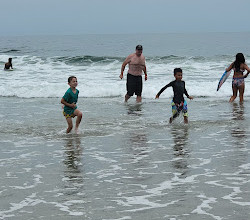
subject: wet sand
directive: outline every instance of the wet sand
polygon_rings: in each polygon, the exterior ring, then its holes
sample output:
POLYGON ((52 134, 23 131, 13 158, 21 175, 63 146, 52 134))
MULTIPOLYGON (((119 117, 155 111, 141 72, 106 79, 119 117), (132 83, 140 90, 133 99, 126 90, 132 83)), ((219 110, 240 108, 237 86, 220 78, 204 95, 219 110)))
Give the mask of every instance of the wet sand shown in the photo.
POLYGON ((244 220, 248 218, 250 210, 250 195, 249 191, 250 183, 249 130, 250 117, 248 113, 250 106, 250 101, 247 97, 243 106, 237 102, 230 104, 227 99, 216 100, 208 98, 197 98, 192 101, 188 101, 189 113, 189 125, 183 125, 183 120, 180 116, 171 126, 168 122, 171 113, 170 100, 166 99, 155 100, 145 99, 142 104, 136 104, 134 97, 125 105, 121 97, 111 98, 79 99, 79 107, 84 113, 80 134, 65 134, 66 122, 61 113, 60 100, 55 98, 30 99, 8 98, 1 97, 0 152, 0 219, 141 219, 155 219, 184 220, 217 219, 244 220))

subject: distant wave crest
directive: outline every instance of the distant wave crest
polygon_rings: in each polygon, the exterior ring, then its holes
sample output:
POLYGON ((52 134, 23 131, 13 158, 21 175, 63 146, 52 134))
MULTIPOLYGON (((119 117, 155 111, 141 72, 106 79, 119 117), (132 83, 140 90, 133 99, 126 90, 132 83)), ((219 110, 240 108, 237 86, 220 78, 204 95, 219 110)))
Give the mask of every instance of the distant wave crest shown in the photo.
POLYGON ((75 65, 84 65, 96 63, 110 63, 116 61, 121 61, 124 59, 120 57, 116 57, 100 56, 90 56, 86 55, 88 56, 83 56, 65 57, 67 56, 53 58, 53 61, 58 62, 63 62, 70 65, 74 64, 75 65))
POLYGON ((8 53, 21 52, 21 50, 13 49, 8 49, 0 51, 0 53, 8 53))

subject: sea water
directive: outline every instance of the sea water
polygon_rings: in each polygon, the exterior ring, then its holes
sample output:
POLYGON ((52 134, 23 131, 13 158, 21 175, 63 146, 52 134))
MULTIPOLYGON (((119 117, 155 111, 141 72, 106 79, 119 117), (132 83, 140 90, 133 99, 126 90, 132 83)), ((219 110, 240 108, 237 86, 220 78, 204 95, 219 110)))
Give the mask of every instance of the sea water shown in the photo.
POLYGON ((234 59, 236 53, 243 52, 248 63, 250 59, 250 33, 212 33, 208 34, 171 34, 119 35, 50 36, 0 37, 0 63, 2 67, 9 57, 13 58, 14 72, 1 71, 0 102, 0 175, 0 219, 168 219, 172 220, 201 219, 248 219, 250 211, 249 189, 250 173, 249 142, 250 104, 249 78, 246 79, 245 102, 241 105, 236 98, 235 103, 227 103, 232 93, 230 77, 217 93, 216 89, 218 81, 225 69, 234 59), (120 80, 119 76, 122 63, 128 54, 133 52, 137 44, 143 44, 148 72, 148 80, 143 84, 143 103, 137 104, 134 97, 124 104, 124 96, 126 92, 126 79, 120 80), (194 97, 193 101, 188 100, 189 124, 183 126, 183 117, 179 117, 170 126, 172 88, 165 90, 158 101, 154 99, 158 91, 174 78, 172 70, 177 67, 183 68, 183 77, 188 93, 194 97), (67 79, 71 74, 77 76, 80 90, 78 107, 83 113, 83 118, 80 128, 80 134, 65 134, 67 125, 62 113, 60 100, 67 88, 67 79))

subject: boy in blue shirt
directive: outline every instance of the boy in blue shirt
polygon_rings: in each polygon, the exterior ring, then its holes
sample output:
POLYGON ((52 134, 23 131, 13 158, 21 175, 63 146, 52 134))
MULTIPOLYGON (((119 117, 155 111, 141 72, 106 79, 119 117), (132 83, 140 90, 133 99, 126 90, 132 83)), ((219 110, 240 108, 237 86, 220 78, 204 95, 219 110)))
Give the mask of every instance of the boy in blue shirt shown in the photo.
POLYGON ((158 99, 160 95, 166 88, 171 87, 173 88, 174 95, 172 103, 172 112, 173 116, 169 119, 169 123, 173 123, 171 122, 178 116, 181 111, 183 112, 184 119, 184 123, 188 123, 188 113, 187 104, 185 100, 184 99, 183 94, 185 94, 189 99, 193 99, 193 97, 188 95, 188 94, 185 87, 185 83, 186 82, 182 81, 182 69, 180 68, 175 68, 174 70, 174 74, 175 80, 171 82, 161 89, 156 96, 156 99, 158 99))
POLYGON ((77 134, 78 132, 78 128, 80 124, 82 117, 82 112, 78 110, 76 105, 78 98, 79 90, 76 89, 76 88, 78 84, 77 79, 75 76, 70 76, 68 79, 68 84, 70 87, 65 93, 62 99, 61 98, 61 102, 64 106, 64 110, 63 113, 65 117, 68 124, 68 127, 66 132, 68 133, 72 130, 73 126, 72 117, 73 119, 76 115, 77 117, 76 121, 76 125, 75 129, 77 134))

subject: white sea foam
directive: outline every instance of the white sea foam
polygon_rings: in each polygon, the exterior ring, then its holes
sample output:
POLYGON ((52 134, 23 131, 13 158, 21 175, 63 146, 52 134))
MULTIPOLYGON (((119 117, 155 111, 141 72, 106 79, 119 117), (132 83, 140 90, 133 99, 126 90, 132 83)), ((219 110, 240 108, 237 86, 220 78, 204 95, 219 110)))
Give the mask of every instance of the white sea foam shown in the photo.
POLYGON ((223 219, 222 217, 218 216, 215 215, 208 212, 210 210, 213 208, 208 204, 212 203, 216 203, 216 198, 209 198, 204 195, 197 196, 202 200, 202 202, 199 206, 198 205, 196 209, 191 212, 193 213, 197 213, 197 214, 210 216, 214 219, 219 220, 223 219), (208 211, 206 211, 207 209, 208 211))
MULTIPOLYGON (((33 54, 41 54, 40 50, 29 52, 24 57, 22 49, 13 58, 14 72, 0 71, 1 85, 0 96, 16 96, 25 98, 1 97, 1 131, 0 152, 1 182, 0 219, 29 219, 33 218, 50 219, 56 218, 105 219, 216 219, 232 218, 237 219, 247 219, 249 207, 248 189, 250 164, 248 159, 249 97, 243 107, 223 101, 213 101, 219 98, 227 100, 232 93, 230 78, 225 82, 220 91, 216 92, 218 81, 225 68, 233 61, 233 56, 214 56, 218 51, 210 53, 213 57, 187 57, 186 53, 181 57, 171 56, 147 57, 148 81, 144 82, 143 96, 144 102, 140 105, 134 104, 134 99, 123 105, 123 98, 126 91, 126 78, 120 81, 119 77, 124 51, 115 58, 81 56, 82 51, 78 50, 79 57, 74 57, 76 52, 72 50, 65 54, 65 50, 54 51, 54 46, 49 52, 45 52, 39 57, 33 54), (171 114, 171 108, 165 107, 166 99, 171 101, 172 88, 167 89, 158 100, 154 100, 155 94, 165 85, 174 79, 172 69, 181 66, 189 95, 204 96, 189 102, 190 110, 190 124, 183 127, 183 117, 179 117, 173 125, 169 125, 168 118, 171 114), (81 127, 85 132, 80 134, 65 134, 66 124, 61 112, 60 98, 68 88, 67 79, 69 75, 76 75, 79 81, 80 99, 84 115, 81 127), (83 99, 81 97, 109 97, 107 98, 83 99), (30 97, 57 97, 39 99, 30 97), (57 57, 59 53, 69 57, 57 57), (119 96, 110 100, 110 96, 119 96)), ((5 63, 11 52, 5 52, 9 55, 0 55, 0 65, 5 63)), ((250 95, 246 78, 246 96, 250 95)), ((178 54, 174 48, 172 54, 178 54)), ((33 45, 40 46, 36 41, 33 45)))
MULTIPOLYGON (((126 91, 126 73, 123 80, 119 80, 120 69, 122 64, 121 60, 115 59, 103 58, 103 60, 84 60, 84 63, 77 63, 77 61, 69 64, 67 58, 60 59, 55 57, 45 58, 34 56, 15 56, 14 71, 10 72, 1 71, 0 77, 2 82, 0 89, 1 96, 14 96, 27 98, 36 97, 62 97, 65 92, 68 88, 67 79, 71 74, 77 76, 79 84, 78 88, 80 91, 79 97, 102 97, 123 96, 126 91)), ((143 96, 146 98, 154 98, 157 92, 170 81, 174 80, 173 69, 177 67, 182 67, 183 71, 183 80, 186 81, 186 87, 190 95, 197 96, 220 97, 230 96, 232 92, 231 89, 231 78, 226 81, 222 88, 216 93, 218 81, 230 61, 220 58, 220 60, 206 59, 197 60, 190 58, 185 58, 174 60, 157 60, 149 58, 147 62, 148 76, 148 81, 144 82, 143 96)), ((170 98, 173 93, 171 87, 163 93, 161 97, 170 98)), ((9 57, 6 55, 0 55, 0 61, 3 62, 9 57)), ((250 95, 250 90, 246 90, 245 95, 250 95)))

